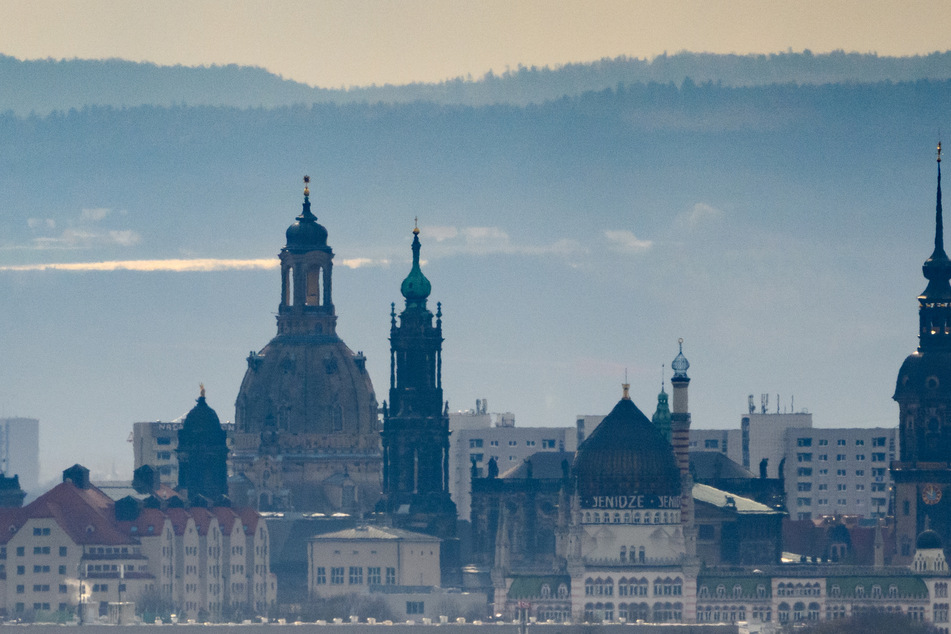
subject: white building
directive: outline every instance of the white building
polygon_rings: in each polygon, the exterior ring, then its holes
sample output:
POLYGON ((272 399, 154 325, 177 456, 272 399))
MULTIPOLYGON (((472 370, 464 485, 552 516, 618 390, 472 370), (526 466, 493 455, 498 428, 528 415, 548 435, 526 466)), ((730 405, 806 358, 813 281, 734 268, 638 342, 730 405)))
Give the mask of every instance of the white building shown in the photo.
POLYGON ((6 418, 0 420, 0 473, 10 476, 17 475, 19 479, 20 487, 29 494, 36 494, 39 482, 39 424, 37 419, 27 418, 6 418))
POLYGON ((785 457, 786 506, 791 518, 805 520, 832 515, 853 515, 871 518, 885 518, 888 512, 892 483, 889 465, 896 457, 898 432, 897 428, 786 428, 783 443, 785 457))
POLYGON ((512 413, 495 414, 486 412, 485 400, 479 400, 474 411, 450 413, 450 495, 456 505, 459 519, 469 521, 471 509, 471 477, 474 464, 478 477, 485 477, 490 460, 494 459, 500 474, 512 468, 519 465, 534 453, 541 451, 574 451, 577 446, 572 428, 566 427, 515 427, 515 419, 512 413))
POLYGON ((264 614, 276 598, 276 582, 269 568, 269 538, 265 523, 253 510, 224 508, 143 508, 131 497, 116 502, 88 481, 88 470, 78 465, 64 471, 64 481, 25 507, 0 510, 0 614, 13 617, 31 612, 59 613, 64 617, 79 614, 86 622, 109 616, 110 604, 137 601, 146 596, 160 596, 186 618, 197 618, 203 613, 213 619, 227 613, 264 614))

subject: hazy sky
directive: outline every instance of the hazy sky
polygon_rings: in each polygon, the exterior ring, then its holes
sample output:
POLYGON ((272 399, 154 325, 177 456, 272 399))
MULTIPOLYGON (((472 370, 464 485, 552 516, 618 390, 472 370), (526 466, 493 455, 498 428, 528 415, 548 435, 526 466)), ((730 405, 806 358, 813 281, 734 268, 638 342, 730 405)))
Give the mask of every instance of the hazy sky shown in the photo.
POLYGON ((285 77, 321 86, 434 81, 523 65, 555 65, 622 55, 647 57, 684 50, 720 53, 750 53, 810 49, 817 53, 840 49, 889 55, 910 55, 948 48, 951 1, 759 1, 511 0, 447 1, 425 0, 376 1, 358 0, 170 0, 166 1, 90 0, 4 0, 0 5, 0 53, 23 58, 121 58, 167 64, 201 65, 233 63, 262 66, 285 77))

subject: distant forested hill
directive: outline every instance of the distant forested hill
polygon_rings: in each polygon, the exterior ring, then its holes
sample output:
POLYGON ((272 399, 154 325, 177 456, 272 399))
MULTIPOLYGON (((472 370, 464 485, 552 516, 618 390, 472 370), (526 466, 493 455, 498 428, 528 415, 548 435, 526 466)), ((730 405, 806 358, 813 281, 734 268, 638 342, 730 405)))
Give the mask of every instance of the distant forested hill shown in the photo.
POLYGON ((900 82, 924 79, 938 80, 951 78, 951 51, 911 57, 882 57, 872 54, 836 52, 816 55, 806 52, 763 55, 720 55, 684 52, 646 60, 623 57, 561 66, 556 68, 518 67, 499 74, 489 73, 480 78, 457 78, 434 84, 391 85, 329 89, 288 80, 260 68, 231 65, 206 67, 162 66, 118 60, 22 60, 0 55, 0 112, 10 110, 21 115, 97 105, 124 107, 144 105, 205 105, 243 107, 272 107, 295 104, 368 102, 405 103, 417 101, 464 105, 512 104, 521 106, 635 83, 682 83, 686 78, 698 84, 710 82, 732 87, 790 83, 801 84, 900 82))
MULTIPOLYGON (((134 249, 149 258, 167 255, 170 247, 222 256, 245 250, 276 223, 253 210, 305 171, 314 171, 318 190, 330 189, 342 198, 329 204, 363 214, 333 222, 346 235, 384 239, 390 229, 380 222, 397 206, 441 207, 445 222, 516 225, 545 239, 557 239, 577 209, 583 208, 592 229, 608 224, 630 198, 666 205, 681 196, 685 177, 709 194, 746 189, 753 196, 752 175, 783 169, 781 181, 755 193, 765 198, 778 195, 779 188, 812 187, 829 176, 867 178, 868 165, 885 173, 901 169, 901 161, 936 140, 942 113, 935 105, 951 103, 951 80, 897 83, 728 87, 714 84, 635 84, 527 106, 501 105, 478 107, 417 102, 409 104, 323 104, 262 108, 195 106, 90 107, 42 116, 0 115, 0 254, 9 263, 51 254, 16 250, 39 234, 27 218, 49 218, 61 229, 79 209, 104 206, 139 210, 127 218, 131 228, 146 238, 134 249), (239 209, 223 191, 243 191, 239 209), (146 212, 159 202, 174 211, 146 212), (226 218, 231 231, 222 235, 217 224, 226 218)), ((821 226, 832 220, 807 207, 796 212, 821 226)), ((641 216, 642 225, 663 224, 666 219, 652 211, 641 216)), ((865 210, 869 217, 886 221, 888 209, 877 206, 865 210)), ((875 190, 875 180, 860 185, 866 192, 875 190)))

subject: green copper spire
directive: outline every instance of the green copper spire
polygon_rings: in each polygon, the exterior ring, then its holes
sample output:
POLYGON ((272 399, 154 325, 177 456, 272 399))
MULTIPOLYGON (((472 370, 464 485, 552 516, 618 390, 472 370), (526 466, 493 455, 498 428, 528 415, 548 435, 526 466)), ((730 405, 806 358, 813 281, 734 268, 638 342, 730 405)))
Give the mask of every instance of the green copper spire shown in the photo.
POLYGON ((668 443, 672 441, 672 429, 671 424, 672 418, 668 403, 668 396, 665 391, 662 383, 661 391, 658 395, 658 402, 657 407, 652 417, 652 422, 668 443))
POLYGON ((413 230, 414 238, 412 246, 413 256, 413 263, 411 271, 401 284, 401 293, 406 300, 407 307, 417 306, 425 308, 426 300, 431 292, 431 284, 422 272, 419 263, 420 249, 419 232, 418 225, 413 230))

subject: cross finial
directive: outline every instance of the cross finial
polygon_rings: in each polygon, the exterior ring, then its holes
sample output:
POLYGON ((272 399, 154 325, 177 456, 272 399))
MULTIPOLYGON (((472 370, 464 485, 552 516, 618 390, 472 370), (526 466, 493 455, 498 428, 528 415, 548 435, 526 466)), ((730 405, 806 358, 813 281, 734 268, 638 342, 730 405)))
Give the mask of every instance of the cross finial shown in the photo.
POLYGON ((414 218, 414 228, 413 232, 414 236, 419 234, 418 221, 418 216, 414 218))

